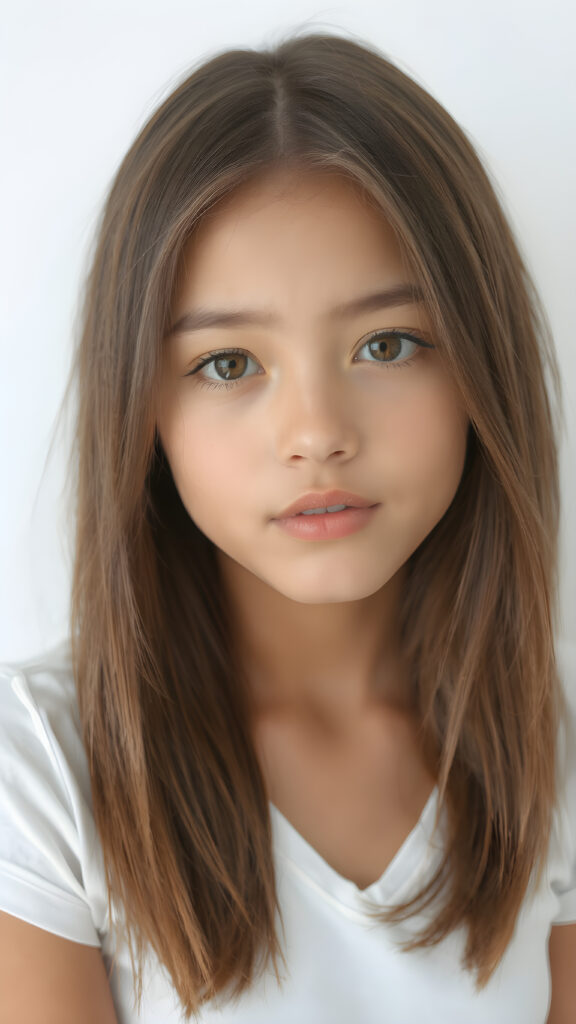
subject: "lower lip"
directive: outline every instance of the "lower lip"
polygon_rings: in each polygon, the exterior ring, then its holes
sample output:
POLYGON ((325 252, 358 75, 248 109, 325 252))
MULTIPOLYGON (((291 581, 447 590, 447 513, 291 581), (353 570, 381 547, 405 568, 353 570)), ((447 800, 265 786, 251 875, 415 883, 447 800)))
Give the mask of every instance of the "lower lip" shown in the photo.
POLYGON ((293 536, 303 540, 332 540, 341 538, 356 532, 370 522, 375 511, 379 505, 362 508, 349 508, 339 512, 308 515, 301 514, 286 518, 273 520, 283 530, 293 536))

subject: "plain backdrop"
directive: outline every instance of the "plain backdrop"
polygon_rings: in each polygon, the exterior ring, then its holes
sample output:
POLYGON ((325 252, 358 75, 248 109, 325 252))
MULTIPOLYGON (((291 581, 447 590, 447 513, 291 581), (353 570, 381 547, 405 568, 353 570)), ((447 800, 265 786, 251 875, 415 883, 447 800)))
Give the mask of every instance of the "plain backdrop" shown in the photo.
POLYGON ((2 390, 0 476, 0 661, 37 654, 66 635, 70 570, 68 525, 61 496, 66 470, 65 432, 53 434, 69 368, 78 296, 98 212, 117 165, 144 121, 191 65, 229 46, 269 45, 290 29, 341 31, 373 43, 430 91, 466 130, 492 176, 545 305, 556 340, 564 386, 566 431, 562 451, 563 522, 561 572, 562 632, 572 639, 576 622, 576 481, 576 346, 574 331, 576 208, 574 197, 576 90, 573 50, 576 26, 575 8, 565 0, 401 0, 361 0, 322 8, 305 0, 294 0, 288 5, 252 0, 203 4, 173 0, 20 0, 0 13, 1 178, 0 311, 2 390))

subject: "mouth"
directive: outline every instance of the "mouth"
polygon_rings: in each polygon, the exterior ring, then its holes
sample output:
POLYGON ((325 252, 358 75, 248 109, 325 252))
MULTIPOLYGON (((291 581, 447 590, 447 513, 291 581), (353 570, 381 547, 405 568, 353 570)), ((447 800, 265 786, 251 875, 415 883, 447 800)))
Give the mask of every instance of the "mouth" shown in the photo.
POLYGON ((275 520, 276 525, 284 532, 300 541, 332 541, 339 540, 364 529, 371 523, 379 504, 360 507, 345 507, 339 506, 337 511, 325 511, 321 509, 310 514, 303 512, 275 520))
POLYGON ((328 492, 313 492, 303 495, 273 518, 277 520, 282 520, 302 516, 326 516, 337 515, 348 510, 374 507, 377 503, 372 500, 366 499, 358 495, 342 491, 332 491, 328 492))

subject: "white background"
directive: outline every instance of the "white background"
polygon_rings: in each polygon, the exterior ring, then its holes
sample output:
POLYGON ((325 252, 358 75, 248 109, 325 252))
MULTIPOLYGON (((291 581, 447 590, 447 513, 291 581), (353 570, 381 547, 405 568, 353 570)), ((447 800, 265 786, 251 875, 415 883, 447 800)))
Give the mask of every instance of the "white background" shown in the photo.
POLYGON ((65 434, 52 435, 70 363, 77 296, 98 211, 114 171, 142 123, 191 64, 229 46, 270 44, 289 29, 344 30, 375 44, 442 102, 468 133, 491 172, 546 307, 556 339, 565 389, 566 437, 562 451, 563 521, 561 579, 563 632, 573 638, 576 621, 576 483, 576 345, 574 334, 576 203, 574 194, 576 101, 574 62, 575 8, 565 0, 393 0, 364 0, 323 7, 301 0, 285 5, 250 0, 194 3, 175 0, 19 0, 0 14, 1 124, 0 366, 2 375, 0 478, 0 661, 34 655, 66 634, 70 567, 67 526, 60 497, 65 473, 65 434))

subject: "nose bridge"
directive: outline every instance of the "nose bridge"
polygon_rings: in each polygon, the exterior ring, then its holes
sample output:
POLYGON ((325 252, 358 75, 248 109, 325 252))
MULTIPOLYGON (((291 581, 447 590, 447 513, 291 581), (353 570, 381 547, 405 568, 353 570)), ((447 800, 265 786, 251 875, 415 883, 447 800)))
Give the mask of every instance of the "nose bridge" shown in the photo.
POLYGON ((356 449, 357 427, 354 423, 355 415, 350 396, 345 394, 344 381, 337 368, 331 366, 326 358, 296 360, 289 370, 285 370, 277 384, 273 417, 275 440, 279 457, 286 459, 295 456, 323 459, 335 452, 353 453, 356 449))

